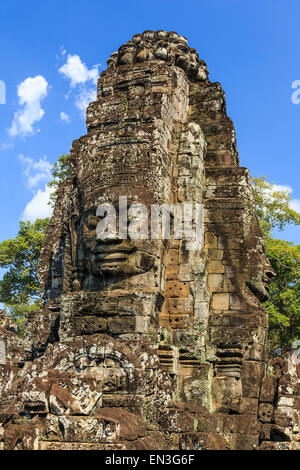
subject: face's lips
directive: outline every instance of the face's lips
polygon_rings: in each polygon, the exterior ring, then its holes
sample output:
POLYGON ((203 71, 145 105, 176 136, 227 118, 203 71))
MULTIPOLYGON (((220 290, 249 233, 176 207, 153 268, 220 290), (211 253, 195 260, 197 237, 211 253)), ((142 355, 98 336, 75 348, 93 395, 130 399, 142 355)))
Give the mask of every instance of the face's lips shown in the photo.
POLYGON ((261 282, 246 281, 246 284, 253 294, 262 302, 268 300, 269 290, 267 285, 263 281, 261 282))
POLYGON ((132 251, 133 249, 132 247, 124 244, 120 244, 108 243, 107 244, 98 242, 95 247, 93 251, 94 255, 105 253, 116 253, 114 252, 121 253, 128 253, 132 251))
POLYGON ((117 265, 123 263, 127 261, 129 256, 133 251, 132 247, 124 246, 115 246, 111 244, 109 245, 99 245, 94 249, 95 260, 102 265, 117 265))
POLYGON ((98 242, 93 250, 93 253, 97 259, 101 259, 105 258, 110 255, 118 254, 123 258, 125 253, 125 255, 127 255, 133 252, 133 250, 132 246, 128 246, 127 244, 122 243, 118 244, 108 243, 107 244, 98 242))

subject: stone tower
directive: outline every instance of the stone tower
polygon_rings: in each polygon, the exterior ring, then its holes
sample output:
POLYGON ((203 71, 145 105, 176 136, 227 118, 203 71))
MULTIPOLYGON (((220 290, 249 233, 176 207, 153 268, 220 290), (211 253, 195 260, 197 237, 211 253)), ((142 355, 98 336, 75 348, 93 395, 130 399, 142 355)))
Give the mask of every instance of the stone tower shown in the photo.
POLYGON ((61 185, 42 251, 40 265, 41 309, 28 317, 24 359, 16 363, 9 359, 2 367, 4 416, 1 435, 3 448, 76 449, 228 449, 279 448, 282 442, 289 448, 297 448, 295 438, 298 416, 294 402, 278 402, 278 397, 291 398, 280 386, 289 380, 295 396, 298 366, 276 361, 267 368, 266 351, 267 317, 259 302, 267 297, 269 279, 275 274, 266 259, 248 170, 240 167, 233 124, 227 115, 224 93, 219 83, 210 83, 206 65, 183 37, 174 32, 146 31, 135 36, 109 57, 107 70, 99 76, 97 98, 87 109, 87 134, 74 142, 70 154, 73 176, 61 185), (140 237, 121 237, 115 233, 104 240, 98 237, 99 206, 111 205, 121 217, 120 200, 126 201, 122 210, 134 220, 141 204, 150 212, 153 206, 166 207, 194 204, 201 216, 193 215, 192 226, 197 224, 203 242, 190 251, 185 239, 140 237))

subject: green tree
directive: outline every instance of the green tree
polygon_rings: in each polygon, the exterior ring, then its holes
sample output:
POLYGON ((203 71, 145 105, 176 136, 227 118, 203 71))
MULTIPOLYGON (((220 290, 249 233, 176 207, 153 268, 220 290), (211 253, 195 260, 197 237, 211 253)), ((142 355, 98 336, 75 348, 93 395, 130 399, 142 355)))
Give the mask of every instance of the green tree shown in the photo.
MULTIPOLYGON (((0 281, 0 302, 18 325, 21 333, 26 312, 33 311, 38 309, 40 289, 37 273, 41 247, 49 221, 49 219, 38 219, 34 222, 20 222, 18 234, 15 238, 3 241, 0 245, 0 267, 7 270, 0 281)), ((52 165, 52 178, 48 185, 53 191, 50 197, 51 198, 50 205, 54 205, 59 184, 71 176, 71 168, 69 164, 69 155, 64 154, 52 165)))
POLYGON ((7 269, 0 283, 0 301, 8 312, 16 322, 21 333, 25 314, 26 312, 38 309, 39 294, 40 290, 37 274, 41 245, 50 219, 37 219, 34 223, 21 221, 19 224, 19 231, 15 238, 6 240, 0 243, 0 267, 7 269))
POLYGON ((270 284, 270 299, 263 304, 269 316, 269 348, 271 352, 279 348, 284 352, 289 350, 293 341, 300 338, 300 246, 286 241, 275 239, 269 237, 266 243, 266 253, 277 275, 270 284))
POLYGON ((268 183, 263 175, 260 179, 255 177, 252 180, 254 188, 256 204, 259 219, 262 230, 265 237, 274 229, 281 231, 289 224, 293 224, 300 225, 300 215, 290 207, 291 199, 290 192, 287 190, 280 189, 273 183, 268 183))
POLYGON ((60 184, 68 178, 72 176, 72 169, 69 163, 69 154, 64 154, 58 158, 58 161, 53 164, 52 169, 52 178, 48 185, 53 191, 50 196, 49 204, 53 207, 55 203, 57 191, 60 184))
POLYGON ((19 224, 19 231, 15 238, 6 240, 0 243, 0 267, 8 269, 0 282, 0 302, 10 305, 25 303, 36 300, 39 296, 39 285, 37 275, 37 270, 42 242, 50 219, 37 219, 34 223, 21 221, 19 224))
POLYGON ((253 178, 253 182, 258 215, 265 242, 266 253, 272 266, 276 273, 275 277, 270 284, 270 299, 263 304, 269 316, 269 331, 268 344, 271 355, 278 347, 284 352, 289 350, 293 341, 300 338, 300 246, 289 242, 273 238, 272 233, 273 229, 283 230, 287 224, 292 224, 299 225, 300 221, 300 215, 290 207, 290 191, 280 190, 273 184, 266 181, 265 177, 260 178, 253 178))
POLYGON ((39 309, 39 305, 37 301, 36 301, 32 303, 21 304, 7 305, 4 306, 5 311, 9 314, 11 318, 16 324, 18 333, 22 336, 24 336, 24 328, 25 316, 27 313, 36 311, 39 309))

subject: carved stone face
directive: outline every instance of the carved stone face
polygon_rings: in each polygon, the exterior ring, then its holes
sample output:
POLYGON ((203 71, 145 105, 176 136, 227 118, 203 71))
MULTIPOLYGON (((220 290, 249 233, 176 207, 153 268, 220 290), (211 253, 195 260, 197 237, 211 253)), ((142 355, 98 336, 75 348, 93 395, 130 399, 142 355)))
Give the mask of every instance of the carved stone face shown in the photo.
POLYGON ((155 57, 162 60, 167 60, 168 56, 168 43, 163 41, 159 43, 154 53, 155 57))
POLYGON ((133 62, 134 52, 135 54, 135 49, 134 45, 129 44, 125 44, 127 45, 122 46, 119 51, 118 62, 119 65, 131 64, 133 62))
POLYGON ((135 60, 138 62, 142 62, 151 60, 153 57, 153 56, 151 48, 151 44, 149 44, 145 41, 142 41, 137 50, 136 57, 135 55, 135 60))
POLYGON ((187 69, 189 61, 189 49, 186 45, 182 44, 179 44, 176 48, 176 58, 175 65, 176 65, 185 70, 187 69))
POLYGON ((209 72, 208 71, 207 66, 205 62, 201 60, 199 60, 199 68, 197 74, 197 78, 203 81, 207 80, 209 72))
POLYGON ((131 276, 149 271, 155 265, 156 257, 150 252, 157 253, 157 248, 153 247, 153 250, 149 250, 149 240, 135 240, 130 238, 122 239, 117 235, 108 236, 105 240, 97 235, 97 228, 100 218, 93 214, 89 211, 83 215, 80 225, 81 237, 80 247, 83 269, 87 273, 83 288, 92 289, 99 286, 99 280, 103 280, 111 278, 118 280, 131 276))
POLYGON ((251 274, 246 282, 247 285, 254 295, 261 301, 266 301, 269 296, 269 284, 271 280, 275 275, 275 273, 271 265, 266 256, 264 246, 262 242, 260 242, 258 248, 253 252, 252 257, 252 264, 253 268, 251 274))
POLYGON ((199 59, 198 55, 196 51, 192 49, 190 53, 189 60, 188 68, 188 72, 192 75, 196 76, 199 68, 199 59))

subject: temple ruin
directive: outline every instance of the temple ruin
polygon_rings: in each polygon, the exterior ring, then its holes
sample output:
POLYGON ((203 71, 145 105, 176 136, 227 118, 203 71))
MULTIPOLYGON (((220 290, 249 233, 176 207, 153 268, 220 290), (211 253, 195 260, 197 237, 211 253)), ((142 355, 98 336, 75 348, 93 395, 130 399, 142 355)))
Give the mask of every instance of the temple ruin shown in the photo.
POLYGON ((87 109, 87 134, 73 142, 70 157, 73 176, 60 186, 55 207, 43 245, 40 262, 41 309, 27 317, 25 339, 18 337, 13 324, 5 314, 0 314, 0 449, 92 449, 101 450, 178 449, 189 450, 212 449, 299 449, 300 367, 293 355, 268 361, 266 350, 268 319, 260 303, 268 296, 268 284, 274 273, 266 257, 258 221, 249 170, 240 167, 233 123, 226 113, 225 96, 220 84, 209 81, 207 67, 184 37, 174 32, 146 31, 136 35, 109 58, 106 69, 98 79, 97 98, 87 109), (97 238, 98 206, 108 204, 117 208, 120 198, 126 196, 128 206, 139 203, 149 209, 154 205, 196 204, 203 214, 200 230, 203 241, 197 249, 189 250, 185 239, 112 237, 105 240, 97 238))

